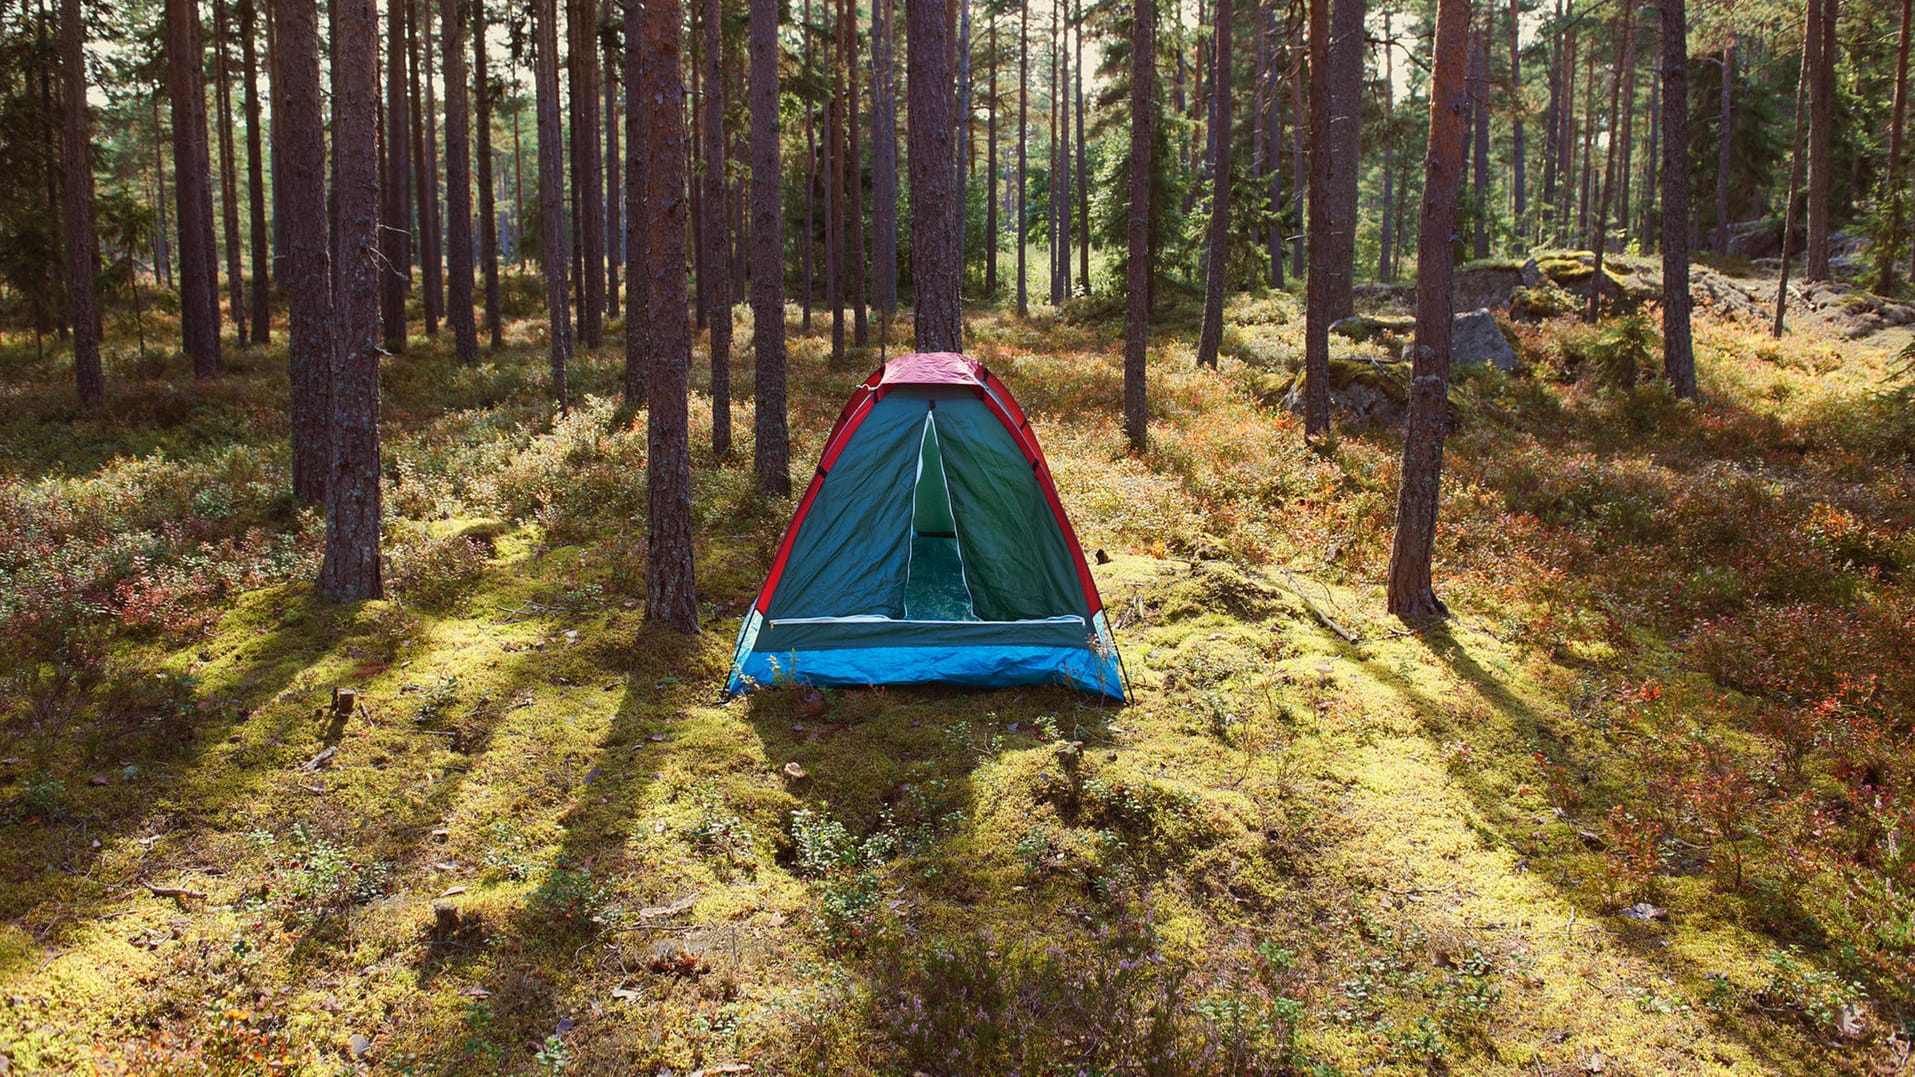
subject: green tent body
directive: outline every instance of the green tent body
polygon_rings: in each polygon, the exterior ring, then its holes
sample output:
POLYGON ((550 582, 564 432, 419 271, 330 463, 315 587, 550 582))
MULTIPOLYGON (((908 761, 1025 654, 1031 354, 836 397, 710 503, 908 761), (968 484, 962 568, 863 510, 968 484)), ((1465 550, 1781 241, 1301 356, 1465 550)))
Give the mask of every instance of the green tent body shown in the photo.
POLYGON ((762 684, 868 685, 937 682, 982 686, 1060 684, 1120 699, 1126 696, 1120 661, 1092 577, 1030 425, 1003 383, 973 359, 949 352, 904 355, 873 372, 846 403, 739 637, 728 689, 735 693, 762 684))

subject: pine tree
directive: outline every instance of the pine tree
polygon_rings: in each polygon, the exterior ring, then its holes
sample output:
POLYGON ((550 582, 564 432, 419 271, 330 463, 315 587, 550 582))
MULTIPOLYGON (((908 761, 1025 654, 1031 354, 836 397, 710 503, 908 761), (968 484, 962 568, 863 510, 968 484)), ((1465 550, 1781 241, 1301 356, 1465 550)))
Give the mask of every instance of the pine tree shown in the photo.
POLYGON ((1403 451, 1400 488, 1388 575, 1387 606, 1392 614, 1407 619, 1447 616, 1447 609, 1433 591, 1431 567, 1440 496, 1452 322, 1453 233, 1464 157, 1470 0, 1439 0, 1430 95, 1430 123, 1418 244, 1416 320, 1408 424, 1403 451))
MULTIPOLYGON (((326 215, 317 208, 326 206, 326 131, 321 105, 317 0, 276 0, 271 6, 278 56, 272 87, 276 154, 275 185, 284 206, 307 209, 285 214, 286 255, 281 277, 287 295, 293 492, 302 503, 321 503, 325 498, 330 467, 333 357, 336 348, 333 279, 326 215)), ((377 344, 376 295, 371 301, 372 344, 377 344)), ((372 268, 371 287, 376 289, 377 267, 372 268)), ((377 162, 368 167, 376 182, 377 162)), ((354 65, 341 64, 340 71, 350 71, 354 65)))
POLYGON ((196 379, 211 380, 224 373, 221 352, 210 171, 197 0, 166 0, 165 14, 173 119, 174 170, 177 208, 180 308, 183 348, 191 358, 196 379))
POLYGON ((941 0, 907 0, 906 21, 909 78, 908 153, 911 187, 916 349, 926 351, 962 351, 961 294, 961 252, 957 243, 961 209, 957 201, 953 138, 953 53, 950 27, 941 0))
POLYGON ((752 236, 754 266, 751 278, 755 367, 754 471, 761 491, 780 498, 790 494, 787 412, 783 252, 782 178, 780 165, 778 0, 749 0, 752 236))
POLYGON ((644 51, 639 79, 628 82, 628 112, 645 117, 643 141, 650 156, 639 217, 646 222, 648 263, 645 287, 651 346, 647 432, 648 529, 646 618, 690 634, 699 631, 695 593, 687 403, 691 341, 687 315, 686 240, 687 235, 685 93, 681 67, 683 9, 680 0, 651 0, 641 6, 640 37, 627 45, 644 51))
POLYGON ((381 597, 381 501, 379 447, 379 275, 376 140, 377 119, 376 18, 374 0, 330 0, 335 92, 333 109, 339 258, 336 311, 339 341, 331 359, 331 462, 326 494, 326 541, 318 581, 318 593, 332 601, 354 601, 381 597))
POLYGON ((76 387, 82 406, 91 409, 104 405, 104 382, 100 352, 101 329, 94 285, 99 242, 93 220, 94 182, 91 155, 92 130, 88 104, 85 65, 85 33, 79 0, 61 0, 60 19, 63 119, 63 181, 62 201, 65 233, 62 245, 67 259, 68 317, 71 324, 76 387))

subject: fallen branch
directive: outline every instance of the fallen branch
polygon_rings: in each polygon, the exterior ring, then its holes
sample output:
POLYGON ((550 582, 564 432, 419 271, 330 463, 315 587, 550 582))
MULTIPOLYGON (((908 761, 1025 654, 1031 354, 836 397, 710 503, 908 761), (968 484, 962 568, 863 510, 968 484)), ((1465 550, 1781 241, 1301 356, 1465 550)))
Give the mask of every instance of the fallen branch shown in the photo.
POLYGON ((142 880, 142 884, 153 896, 180 899, 188 898, 197 899, 205 899, 205 892, 184 887, 178 887, 158 886, 142 880))
POLYGON ((1313 602, 1303 589, 1301 584, 1289 570, 1279 567, 1278 571, 1289 581, 1289 588, 1303 603, 1310 612, 1325 626, 1348 643, 1356 645, 1363 643, 1361 638, 1341 625, 1327 613, 1313 602))

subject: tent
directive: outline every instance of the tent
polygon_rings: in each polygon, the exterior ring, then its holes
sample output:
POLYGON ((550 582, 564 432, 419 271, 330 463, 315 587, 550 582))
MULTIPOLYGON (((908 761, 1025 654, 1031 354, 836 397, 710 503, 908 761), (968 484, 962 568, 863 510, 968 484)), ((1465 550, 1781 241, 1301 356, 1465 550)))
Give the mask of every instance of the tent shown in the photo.
POLYGON ((1122 668, 1095 584, 1026 416, 1001 381, 973 359, 952 352, 903 355, 883 365, 854 391, 829 435, 816 472, 800 502, 738 638, 727 690, 735 694, 757 684, 867 685, 939 682, 978 686, 1057 684, 1124 699, 1122 668))

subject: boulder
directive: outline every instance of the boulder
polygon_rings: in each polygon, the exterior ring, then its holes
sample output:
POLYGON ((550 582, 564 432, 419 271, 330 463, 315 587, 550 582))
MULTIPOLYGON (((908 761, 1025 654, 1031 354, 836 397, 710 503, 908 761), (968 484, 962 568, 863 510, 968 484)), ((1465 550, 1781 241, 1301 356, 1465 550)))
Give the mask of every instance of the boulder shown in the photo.
MULTIPOLYGON (((1779 258, 1781 253, 1783 224, 1778 218, 1765 218, 1730 224, 1726 255, 1753 260, 1779 258)), ((1792 252, 1799 258, 1805 244, 1805 231, 1798 223, 1791 246, 1792 252)))
POLYGON ((1381 341, 1387 342, 1389 337, 1408 337, 1414 330, 1414 317, 1400 317, 1356 315, 1335 321, 1328 331, 1358 343, 1381 341))
POLYGON ((1480 308, 1469 312, 1456 315, 1452 323, 1451 364, 1461 366, 1488 363, 1503 371, 1514 371, 1522 365, 1521 360, 1502 333, 1493 315, 1488 309, 1480 308))
POLYGON ((1541 280, 1541 273, 1534 258, 1520 263, 1512 261, 1481 261, 1458 267, 1453 278, 1453 309, 1470 310, 1485 308, 1507 309, 1518 289, 1535 286, 1541 280))

